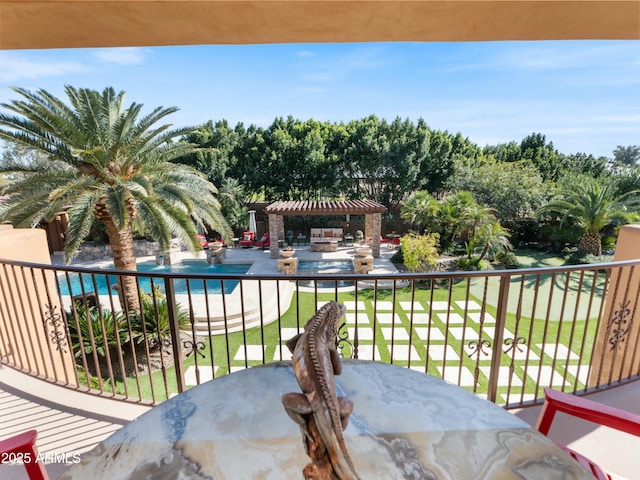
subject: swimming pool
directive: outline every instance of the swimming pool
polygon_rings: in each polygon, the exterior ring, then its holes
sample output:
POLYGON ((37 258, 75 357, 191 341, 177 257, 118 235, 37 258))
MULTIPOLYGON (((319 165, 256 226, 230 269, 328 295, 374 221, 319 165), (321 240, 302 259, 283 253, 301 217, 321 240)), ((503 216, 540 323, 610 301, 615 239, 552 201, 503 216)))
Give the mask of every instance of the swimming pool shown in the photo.
POLYGON ((305 274, 328 274, 339 273, 337 274, 346 273, 344 274, 354 273, 352 260, 336 260, 334 261, 299 261, 298 266, 298 272, 305 274))
MULTIPOLYGON (((141 272, 164 273, 184 273, 210 275, 223 274, 245 274, 252 264, 219 264, 211 265, 204 262, 184 261, 177 264, 166 266, 141 263, 137 265, 137 270, 141 272)), ((97 275, 70 273, 68 282, 65 276, 58 277, 59 288, 62 295, 78 295, 83 293, 83 287, 85 294, 95 292, 99 295, 109 295, 110 286, 116 283, 116 277, 108 274, 95 274, 97 275)), ((205 281, 198 279, 189 279, 189 289, 187 289, 187 279, 174 279, 174 286, 176 294, 201 294, 205 293, 205 281)), ((208 294, 222 294, 221 280, 206 280, 206 290, 208 294)), ((238 280, 225 280, 224 285, 224 294, 230 294, 238 284, 238 280)), ((139 277, 140 286, 144 291, 151 292, 151 279, 147 277, 139 277)), ((164 281, 160 278, 154 278, 153 285, 159 285, 164 292, 164 281)), ((104 270, 114 270, 112 265, 104 268, 104 270)))
MULTIPOLYGON (((351 260, 334 260, 332 261, 325 260, 321 261, 299 261, 298 266, 298 273, 306 275, 311 274, 350 274, 354 273, 353 264, 351 260)), ((313 287, 314 285, 320 288, 349 287, 355 284, 351 281, 340 280, 336 281, 330 280, 325 281, 321 280, 304 280, 299 282, 299 286, 313 287)))

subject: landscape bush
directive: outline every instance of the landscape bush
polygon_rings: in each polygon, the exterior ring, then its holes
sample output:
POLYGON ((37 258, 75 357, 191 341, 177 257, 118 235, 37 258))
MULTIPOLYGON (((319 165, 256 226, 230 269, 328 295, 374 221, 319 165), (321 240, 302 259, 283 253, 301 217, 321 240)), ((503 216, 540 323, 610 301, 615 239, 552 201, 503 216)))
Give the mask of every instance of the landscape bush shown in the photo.
POLYGON ((438 263, 439 254, 438 250, 439 236, 436 232, 426 235, 406 235, 401 238, 401 247, 404 264, 408 271, 413 272, 421 272, 434 270, 438 263))

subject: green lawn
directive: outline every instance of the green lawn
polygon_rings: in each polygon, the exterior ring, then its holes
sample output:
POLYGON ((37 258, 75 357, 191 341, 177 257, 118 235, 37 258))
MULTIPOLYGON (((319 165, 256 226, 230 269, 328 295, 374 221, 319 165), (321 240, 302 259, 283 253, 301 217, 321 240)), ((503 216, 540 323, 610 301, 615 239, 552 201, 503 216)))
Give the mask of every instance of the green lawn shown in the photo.
MULTIPOLYGON (((343 332, 349 331, 351 341, 357 326, 359 358, 373 359, 377 347, 376 360, 409 367, 457 382, 479 393, 487 393, 488 371, 491 361, 491 346, 474 351, 469 342, 475 340, 492 341, 493 334, 484 330, 491 327, 496 314, 497 296, 499 279, 463 280, 452 285, 431 289, 426 286, 398 288, 394 293, 390 290, 365 290, 357 292, 315 294, 302 292, 294 296, 290 307, 279 320, 265 327, 202 339, 204 349, 184 360, 185 370, 194 365, 215 367, 215 376, 224 375, 235 369, 271 362, 289 356, 284 342, 314 314, 319 303, 335 299, 352 307, 347 314, 347 325, 343 332), (264 353, 247 360, 243 358, 245 344, 250 352, 264 344, 264 353), (407 302, 418 302, 419 310, 406 309, 407 302), (396 315, 394 324, 383 323, 383 318, 391 318, 392 313, 396 315), (438 311, 434 306, 450 305, 450 311, 438 311), (483 298, 487 305, 484 318, 480 317, 483 298), (429 315, 429 323, 419 323, 420 316, 429 315), (355 311, 356 302, 361 302, 361 308, 355 311), (391 342, 390 332, 397 335, 391 342)), ((591 280, 574 276, 560 278, 549 276, 516 277, 511 283, 505 337, 510 343, 502 347, 501 364, 506 380, 499 387, 500 395, 534 395, 539 393, 537 373, 531 373, 532 365, 539 372, 546 369, 566 376, 569 386, 584 387, 583 379, 577 379, 578 365, 587 365, 595 336, 596 322, 585 317, 586 307, 577 287, 589 290, 591 280), (551 346, 553 352, 541 350, 542 345, 551 346), (557 351, 552 347, 559 343, 564 350, 557 351), (539 296, 533 295, 537 287, 539 296)), ((152 399, 152 385, 156 402, 165 399, 165 377, 169 394, 177 392, 174 367, 169 367, 165 371, 126 380, 130 396, 152 399)), ((521 256, 548 265, 557 261, 550 256, 528 251, 521 256)), ((350 358, 353 348, 347 344, 342 354, 350 358)), ((117 385, 118 393, 125 394, 122 382, 117 385)), ((594 318, 598 311, 592 307, 589 317, 594 318)))

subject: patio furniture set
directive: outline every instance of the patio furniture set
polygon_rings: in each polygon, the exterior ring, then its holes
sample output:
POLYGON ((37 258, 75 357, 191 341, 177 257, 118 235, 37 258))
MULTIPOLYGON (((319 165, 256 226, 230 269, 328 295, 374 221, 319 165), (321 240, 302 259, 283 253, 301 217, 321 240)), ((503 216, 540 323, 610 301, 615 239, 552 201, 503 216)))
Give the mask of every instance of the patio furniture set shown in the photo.
MULTIPOLYGON (((354 241, 354 236, 348 233, 344 234, 343 228, 311 228, 309 242, 311 251, 320 252, 333 252, 337 251, 337 246, 341 243, 345 245, 353 245, 354 241)), ((237 243, 241 248, 261 247, 263 250, 271 246, 270 233, 264 233, 260 240, 256 240, 254 231, 245 231, 237 243)), ((287 232, 286 241, 288 245, 293 245, 294 238, 298 245, 307 243, 307 236, 301 232, 294 237, 293 232, 287 232)))

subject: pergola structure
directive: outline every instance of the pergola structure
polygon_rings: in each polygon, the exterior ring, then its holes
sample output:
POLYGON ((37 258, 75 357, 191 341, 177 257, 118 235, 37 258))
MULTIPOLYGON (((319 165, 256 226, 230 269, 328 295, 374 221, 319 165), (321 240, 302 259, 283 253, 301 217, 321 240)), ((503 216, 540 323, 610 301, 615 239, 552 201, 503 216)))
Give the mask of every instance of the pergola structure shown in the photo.
POLYGON ((348 200, 346 201, 279 201, 271 204, 263 210, 268 214, 269 232, 271 239, 270 253, 272 258, 277 258, 279 254, 278 249, 278 240, 285 240, 284 223, 283 216, 298 216, 302 215, 311 216, 342 215, 365 215, 365 238, 371 238, 372 256, 377 259, 380 255, 380 242, 382 213, 386 210, 385 206, 373 201, 363 200, 348 200))

